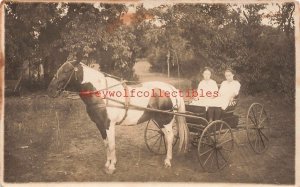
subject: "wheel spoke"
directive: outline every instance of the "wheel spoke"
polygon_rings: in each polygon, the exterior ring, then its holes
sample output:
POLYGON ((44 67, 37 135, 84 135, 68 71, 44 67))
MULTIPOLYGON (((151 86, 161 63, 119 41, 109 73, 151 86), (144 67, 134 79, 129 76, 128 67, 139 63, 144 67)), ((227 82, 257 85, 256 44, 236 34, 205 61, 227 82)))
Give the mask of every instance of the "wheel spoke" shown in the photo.
POLYGON ((256 149, 257 141, 257 135, 256 131, 254 131, 255 133, 254 135, 255 139, 254 146, 256 149))
POLYGON ((251 116, 249 116, 249 118, 252 122, 254 126, 256 125, 251 116))
POLYGON ((221 132, 223 125, 223 123, 221 123, 221 126, 219 130, 219 138, 221 136, 221 132))
POLYGON ((253 137, 255 138, 255 141, 257 136, 256 135, 256 128, 254 128, 251 130, 252 136, 253 137))
POLYGON ((260 135, 257 129, 258 142, 258 149, 260 150, 262 146, 262 143, 260 137, 260 135))
POLYGON ((228 162, 225 158, 222 152, 220 150, 219 152, 220 154, 223 159, 226 163, 228 162))
POLYGON ((227 130, 219 140, 219 141, 223 140, 223 139, 230 130, 231 129, 227 129, 227 130))
MULTIPOLYGON (((214 159, 215 155, 213 154, 211 159, 210 168, 213 168, 214 159)), ((214 150, 213 152, 215 152, 214 150)))
POLYGON ((252 125, 248 125, 248 129, 257 129, 257 128, 253 123, 252 125))
POLYGON ((251 111, 253 115, 255 123, 257 126, 257 121, 253 108, 251 108, 251 111))
POLYGON ((156 145, 156 144, 161 137, 157 138, 155 142, 154 143, 153 145, 152 143, 153 146, 156 145))
POLYGON ((258 131, 264 136, 267 141, 269 141, 268 137, 260 130, 258 131))
POLYGON ((257 145, 258 151, 260 149, 261 145, 260 137, 258 136, 260 136, 258 132, 258 130, 256 130, 255 133, 256 133, 257 141, 257 145))
POLYGON ((157 134, 147 139, 148 140, 149 140, 162 134, 157 134))
POLYGON ((200 157, 208 153, 208 152, 212 152, 210 151, 214 150, 214 148, 212 148, 208 150, 203 153, 202 153, 199 155, 200 157))
POLYGON ((263 109, 265 108, 262 107, 259 118, 260 121, 261 118, 263 113, 263 109))
POLYGON ((259 122, 259 127, 267 118, 268 117, 265 118, 259 122))
POLYGON ((210 129, 208 129, 204 137, 207 138, 209 138, 214 144, 215 140, 210 136, 212 136, 212 132, 211 134, 210 129))
POLYGON ((158 124, 155 120, 152 120, 153 122, 156 126, 156 127, 160 129, 159 125, 158 124))
POLYGON ((231 152, 233 150, 222 147, 222 150, 223 148, 226 152, 227 151, 231 152))
POLYGON ((212 150, 211 152, 203 164, 203 167, 205 165, 208 160, 211 156, 213 152, 212 150))
POLYGON ((219 145, 220 146, 224 144, 233 140, 232 138, 230 139, 229 139, 217 145, 219 145))
POLYGON ((264 141, 260 132, 260 130, 257 131, 259 132, 257 132, 260 138, 262 144, 265 149, 265 146, 264 141))
POLYGON ((218 158, 218 154, 217 153, 218 153, 216 149, 215 153, 216 153, 216 160, 218 169, 220 169, 218 158))
POLYGON ((146 129, 152 131, 160 132, 160 130, 152 129, 148 129, 150 128, 146 129))
POLYGON ((159 143, 160 142, 158 147, 158 151, 159 153, 160 149, 163 137, 161 135, 160 139, 159 143))
MULTIPOLYGON (((213 145, 206 142, 201 142, 201 144, 203 144, 213 147, 213 145)), ((198 139, 199 139, 199 138, 198 137, 198 139)))

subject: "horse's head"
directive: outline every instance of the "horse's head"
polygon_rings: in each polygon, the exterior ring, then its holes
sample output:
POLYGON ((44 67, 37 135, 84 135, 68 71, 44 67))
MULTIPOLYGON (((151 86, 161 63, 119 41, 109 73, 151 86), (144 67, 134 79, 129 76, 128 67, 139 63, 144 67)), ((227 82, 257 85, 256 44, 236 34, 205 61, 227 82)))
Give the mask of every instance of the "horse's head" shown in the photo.
POLYGON ((60 66, 49 85, 47 91, 49 96, 52 97, 58 97, 61 93, 66 87, 69 84, 73 77, 77 76, 78 67, 77 67, 79 63, 78 61, 68 61, 66 62, 60 66))

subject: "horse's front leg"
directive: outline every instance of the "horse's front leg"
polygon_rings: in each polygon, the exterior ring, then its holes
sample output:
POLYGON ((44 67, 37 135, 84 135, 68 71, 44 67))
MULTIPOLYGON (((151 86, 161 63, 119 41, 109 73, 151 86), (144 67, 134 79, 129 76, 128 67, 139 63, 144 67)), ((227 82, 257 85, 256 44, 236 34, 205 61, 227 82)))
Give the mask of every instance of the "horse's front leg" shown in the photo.
POLYGON ((162 129, 165 135, 165 139, 167 144, 167 154, 165 159, 164 162, 165 167, 171 167, 172 153, 173 144, 174 134, 172 128, 172 126, 175 120, 175 118, 173 118, 171 122, 169 124, 165 125, 163 129, 162 129))
POLYGON ((115 167, 117 161, 116 157, 115 142, 115 124, 114 122, 110 122, 110 126, 109 127, 107 131, 106 129, 107 137, 104 141, 104 144, 106 148, 107 156, 107 160, 105 166, 105 172, 108 174, 113 174, 116 168, 115 167))

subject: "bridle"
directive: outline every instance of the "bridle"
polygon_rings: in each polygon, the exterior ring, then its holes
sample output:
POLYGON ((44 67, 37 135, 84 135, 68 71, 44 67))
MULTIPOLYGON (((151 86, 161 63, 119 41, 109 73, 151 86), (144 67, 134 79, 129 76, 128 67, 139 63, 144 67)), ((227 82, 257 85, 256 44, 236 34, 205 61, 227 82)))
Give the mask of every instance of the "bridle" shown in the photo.
MULTIPOLYGON (((65 64, 60 67, 61 69, 66 63, 67 65, 67 63, 71 65, 73 69, 72 72, 64 86, 57 91, 61 92, 64 91, 67 86, 71 80, 71 79, 73 75, 74 74, 75 74, 75 78, 76 80, 78 79, 77 76, 78 67, 73 65, 74 64, 70 63, 75 61, 68 61, 64 63, 65 64)), ((55 75, 54 77, 57 79, 58 79, 58 72, 61 70, 59 69, 55 75)))

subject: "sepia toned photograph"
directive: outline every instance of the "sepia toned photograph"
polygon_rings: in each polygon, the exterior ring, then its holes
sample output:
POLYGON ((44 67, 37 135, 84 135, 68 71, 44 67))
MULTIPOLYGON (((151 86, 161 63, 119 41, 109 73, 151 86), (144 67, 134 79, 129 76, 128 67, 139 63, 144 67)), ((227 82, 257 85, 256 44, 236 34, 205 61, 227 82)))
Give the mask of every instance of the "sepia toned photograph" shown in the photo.
POLYGON ((5 1, 2 5, 4 47, 3 82, 3 152, 2 182, 4 186, 14 183, 28 183, 69 182, 183 182, 187 184, 235 184, 250 184, 295 185, 296 135, 295 117, 296 63, 296 37, 299 6, 297 2, 256 2, 227 2, 221 3, 194 1, 190 2, 139 1, 135 2, 27 2, 5 1))

